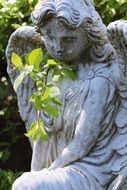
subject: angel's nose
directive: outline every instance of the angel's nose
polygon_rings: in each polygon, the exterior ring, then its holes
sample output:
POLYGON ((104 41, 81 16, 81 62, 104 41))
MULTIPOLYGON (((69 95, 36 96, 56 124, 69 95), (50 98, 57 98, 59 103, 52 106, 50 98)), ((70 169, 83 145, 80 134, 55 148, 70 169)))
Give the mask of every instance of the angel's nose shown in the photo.
POLYGON ((63 44, 62 44, 61 40, 58 40, 56 43, 56 52, 58 53, 62 53, 64 50, 63 44))

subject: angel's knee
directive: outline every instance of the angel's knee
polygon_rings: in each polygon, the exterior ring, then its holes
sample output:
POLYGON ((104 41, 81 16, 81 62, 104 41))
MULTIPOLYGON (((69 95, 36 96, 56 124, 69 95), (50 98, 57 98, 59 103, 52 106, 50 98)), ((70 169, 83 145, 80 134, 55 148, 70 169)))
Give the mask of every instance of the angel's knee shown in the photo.
POLYGON ((12 190, 32 190, 30 186, 32 185, 29 183, 28 177, 29 179, 29 174, 25 175, 23 174, 22 176, 17 179, 14 183, 12 187, 12 190))

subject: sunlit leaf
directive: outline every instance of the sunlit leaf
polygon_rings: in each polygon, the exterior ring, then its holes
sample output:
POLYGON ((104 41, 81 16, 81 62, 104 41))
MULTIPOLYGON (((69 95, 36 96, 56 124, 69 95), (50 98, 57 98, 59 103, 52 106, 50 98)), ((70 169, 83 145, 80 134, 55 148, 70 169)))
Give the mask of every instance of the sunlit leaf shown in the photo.
POLYGON ((47 64, 50 66, 57 65, 58 63, 52 59, 48 59, 47 64))
POLYGON ((29 73, 30 72, 23 71, 16 79, 14 82, 14 85, 13 86, 15 91, 17 91, 18 88, 25 78, 29 73))
POLYGON ((34 103, 35 99, 34 101, 35 95, 35 93, 34 93, 29 97, 29 101, 32 103, 34 103))
POLYGON ((42 80, 41 82, 40 80, 36 82, 36 86, 39 87, 43 87, 43 85, 42 80))
POLYGON ((23 66, 22 60, 21 59, 18 54, 17 54, 14 52, 13 51, 11 58, 11 60, 14 66, 16 66, 18 68, 22 68, 23 66))
POLYGON ((29 60, 29 54, 28 54, 26 55, 25 56, 25 60, 27 65, 30 65, 29 60))
POLYGON ((44 78, 44 73, 42 72, 37 72, 36 74, 39 79, 42 80, 40 79, 44 78))
POLYGON ((44 111, 45 111, 54 117, 58 117, 59 115, 59 110, 51 105, 47 103, 46 105, 45 103, 44 111))
POLYGON ((45 131, 43 127, 40 131, 40 136, 44 141, 48 141, 49 139, 47 136, 46 132, 45 131))
POLYGON ((50 97, 52 98, 56 97, 60 95, 60 91, 58 87, 54 87, 54 86, 50 88, 50 97))
MULTIPOLYGON (((32 136, 32 140, 35 142, 39 137, 40 136, 39 131, 39 129, 36 129, 33 134, 32 136)), ((38 126, 38 124, 35 125, 38 126)))
POLYGON ((30 75, 31 78, 35 81, 39 80, 40 79, 35 72, 31 72, 30 75))
POLYGON ((36 141, 39 136, 39 126, 37 121, 34 121, 31 125, 30 129, 26 134, 25 132, 25 137, 26 135, 29 139, 31 137, 33 141, 36 141))
POLYGON ((26 57, 27 62, 29 65, 33 65, 35 70, 39 71, 37 70, 39 70, 39 66, 42 61, 43 55, 43 53, 41 48, 39 48, 32 50, 26 57))
POLYGON ((37 110, 42 110, 43 107, 40 96, 35 96, 35 98, 34 105, 37 110))
POLYGON ((41 97, 41 100, 42 102, 48 99, 50 91, 50 88, 46 86, 45 88, 45 92, 44 93, 41 97))
POLYGON ((36 122, 34 121, 31 125, 29 131, 26 133, 25 134, 26 137, 31 137, 33 134, 36 128, 36 122))
POLYGON ((55 104, 61 106, 62 106, 62 103, 59 99, 55 98, 51 98, 51 101, 55 104))
POLYGON ((60 75, 54 75, 52 79, 53 82, 57 82, 60 78, 60 75))
POLYGON ((33 65, 25 65, 24 70, 29 72, 30 73, 33 71, 34 67, 33 65))
POLYGON ((42 121, 43 120, 39 119, 39 132, 40 136, 44 141, 48 141, 48 139, 45 129, 44 131, 44 126, 42 121))
POLYGON ((36 120, 38 121, 34 121, 31 125, 30 129, 26 134, 25 132, 25 136, 29 137, 27 138, 32 138, 33 141, 36 141, 39 137, 43 139, 45 141, 49 140, 48 139, 47 135, 44 129, 43 123, 41 119, 36 120))

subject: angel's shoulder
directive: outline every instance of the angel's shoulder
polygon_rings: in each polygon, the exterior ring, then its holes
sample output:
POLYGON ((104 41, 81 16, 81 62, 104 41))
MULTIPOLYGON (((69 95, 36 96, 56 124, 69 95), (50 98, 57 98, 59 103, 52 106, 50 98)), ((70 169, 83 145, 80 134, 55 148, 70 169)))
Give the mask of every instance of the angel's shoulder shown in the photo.
POLYGON ((107 88, 115 88, 115 89, 117 88, 117 84, 119 80, 119 67, 117 63, 115 62, 114 62, 109 66, 108 64, 99 69, 95 72, 95 76, 92 81, 92 86, 95 87, 96 85, 96 88, 101 88, 107 86, 109 87, 107 88))

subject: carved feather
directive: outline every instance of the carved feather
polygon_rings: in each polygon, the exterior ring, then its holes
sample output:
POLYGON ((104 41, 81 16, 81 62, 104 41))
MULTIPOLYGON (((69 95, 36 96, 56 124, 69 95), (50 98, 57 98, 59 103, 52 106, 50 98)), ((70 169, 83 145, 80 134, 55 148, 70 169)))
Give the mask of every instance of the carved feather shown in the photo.
POLYGON ((120 79, 122 83, 127 86, 127 21, 126 21, 121 20, 117 21, 110 23, 108 27, 107 28, 109 40, 110 40, 116 51, 118 56, 120 72, 120 79))
POLYGON ((122 131, 127 131, 124 129, 127 129, 127 124, 126 119, 123 119, 123 115, 127 115, 127 21, 120 20, 118 21, 117 21, 110 23, 108 27, 107 26, 108 36, 110 41, 114 47, 116 51, 118 60, 119 70, 120 75, 118 87, 119 91, 120 99, 121 102, 120 107, 116 116, 116 122, 119 132, 122 133, 122 131))
POLYGON ((117 112, 115 120, 117 127, 117 134, 115 137, 115 139, 112 144, 112 148, 116 151, 118 158, 117 162, 114 162, 112 168, 116 167, 120 169, 119 173, 117 177, 111 184, 108 190, 123 190, 127 189, 127 137, 127 118, 126 120, 127 114, 127 21, 120 20, 109 24, 108 28, 107 26, 108 36, 110 41, 114 47, 116 51, 118 59, 119 69, 120 75, 118 88, 120 97, 120 103, 119 108, 117 112))

